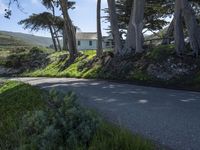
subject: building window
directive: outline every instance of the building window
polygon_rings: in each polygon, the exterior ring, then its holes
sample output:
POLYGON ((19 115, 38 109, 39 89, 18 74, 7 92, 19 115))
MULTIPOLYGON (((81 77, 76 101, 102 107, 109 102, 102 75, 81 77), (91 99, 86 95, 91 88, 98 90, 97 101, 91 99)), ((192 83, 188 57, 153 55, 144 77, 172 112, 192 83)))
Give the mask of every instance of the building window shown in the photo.
POLYGON ((89 46, 92 46, 92 41, 89 41, 89 46))
POLYGON ((78 46, 80 46, 81 45, 81 41, 78 41, 78 46))
POLYGON ((107 47, 110 46, 110 42, 106 42, 106 45, 107 47))

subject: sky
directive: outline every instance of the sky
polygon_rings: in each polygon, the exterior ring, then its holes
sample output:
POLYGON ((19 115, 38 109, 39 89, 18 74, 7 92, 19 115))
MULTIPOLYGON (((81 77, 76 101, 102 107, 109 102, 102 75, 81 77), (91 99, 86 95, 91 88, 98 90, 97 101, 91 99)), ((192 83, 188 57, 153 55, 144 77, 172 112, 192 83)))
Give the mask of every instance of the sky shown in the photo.
MULTIPOLYGON (((0 30, 16 32, 20 32, 25 33, 42 36, 50 36, 49 32, 47 31, 32 32, 29 30, 25 30, 24 31, 23 26, 19 25, 18 24, 19 21, 26 18, 34 13, 40 13, 48 10, 41 4, 40 0, 19 0, 21 5, 23 9, 23 13, 18 9, 14 3, 11 7, 12 13, 11 19, 8 19, 4 18, 4 11, 7 7, 8 3, 8 0, 0 0, 0 30)), ((76 7, 74 10, 70 10, 70 16, 74 24, 80 28, 82 32, 96 32, 96 4, 97 0, 74 0, 76 3, 75 7, 76 7)), ((106 35, 106 31, 105 29, 107 28, 108 24, 106 23, 102 20, 102 29, 103 35, 106 35)), ((102 0, 102 9, 107 7, 107 3, 105 2, 108 0, 102 0)), ((59 11, 57 11, 57 15, 61 15, 59 11)), ((103 11, 102 12, 102 16, 105 15, 103 11)))

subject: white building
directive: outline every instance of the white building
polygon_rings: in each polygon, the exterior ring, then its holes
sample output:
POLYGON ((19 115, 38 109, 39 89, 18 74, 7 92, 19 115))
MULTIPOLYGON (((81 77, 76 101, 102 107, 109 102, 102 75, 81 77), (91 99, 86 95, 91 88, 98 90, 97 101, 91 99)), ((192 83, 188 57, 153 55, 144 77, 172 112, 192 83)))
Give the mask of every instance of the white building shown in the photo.
MULTIPOLYGON (((78 50, 92 50, 97 49, 97 33, 95 32, 78 32, 76 35, 77 42, 77 46, 78 50)), ((103 39, 102 44, 104 49, 108 49, 113 47, 112 36, 106 36, 108 37, 103 37, 103 39)))

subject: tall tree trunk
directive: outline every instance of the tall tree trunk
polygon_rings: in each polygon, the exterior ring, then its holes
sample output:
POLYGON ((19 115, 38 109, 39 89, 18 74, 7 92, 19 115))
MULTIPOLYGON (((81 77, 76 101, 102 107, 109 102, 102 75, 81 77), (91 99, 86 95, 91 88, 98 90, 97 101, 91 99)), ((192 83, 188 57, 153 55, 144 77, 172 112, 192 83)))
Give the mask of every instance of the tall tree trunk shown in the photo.
POLYGON ((97 3, 97 34, 98 38, 97 45, 97 56, 100 57, 101 56, 103 52, 102 45, 102 38, 101 23, 101 0, 98 0, 97 3))
POLYGON ((67 45, 67 39, 66 34, 64 28, 62 32, 63 34, 63 50, 68 50, 68 45, 67 47, 68 43, 67 45))
POLYGON ((52 25, 53 33, 58 45, 57 45, 60 52, 62 50, 58 36, 57 32, 59 31, 56 31, 54 23, 56 22, 55 16, 56 18, 55 14, 55 10, 54 5, 52 0, 51 3, 52 14, 54 17, 53 22, 52 20, 52 25))
POLYGON ((57 42, 57 45, 60 52, 62 50, 58 36, 57 32, 54 26, 52 26, 54 34, 54 36, 57 42))
MULTIPOLYGON (((136 40, 136 35, 134 26, 132 22, 133 20, 133 16, 132 18, 133 14, 133 10, 131 13, 131 15, 128 27, 126 40, 125 43, 125 51, 123 51, 127 54, 130 54, 135 52, 136 46, 136 42, 135 38, 136 40)), ((133 5, 132 7, 134 7, 133 5)), ((133 4, 134 6, 134 3, 133 4)))
POLYGON ((73 25, 68 13, 68 0, 60 0, 61 7, 63 14, 64 20, 64 24, 65 28, 64 26, 65 31, 64 31, 67 36, 68 44, 70 56, 70 60, 73 61, 76 57, 78 52, 77 51, 76 38, 76 34, 74 25, 73 25))
POLYGON ((136 53, 140 53, 143 52, 143 47, 142 49, 143 43, 143 36, 142 32, 144 25, 143 21, 144 17, 145 0, 134 0, 134 7, 132 9, 133 12, 131 17, 132 19, 132 23, 135 29, 135 36, 136 38, 132 40, 136 40, 136 47, 135 51, 136 53))
POLYGON ((59 38, 57 32, 55 36, 56 36, 56 38, 58 45, 59 50, 61 51, 62 49, 59 38))
POLYGON ((181 5, 181 0, 176 0, 175 3, 175 11, 174 20, 175 18, 174 23, 174 33, 175 43, 176 51, 178 55, 182 54, 185 48, 184 39, 183 24, 182 12, 181 5))
POLYGON ((193 53, 197 56, 198 56, 200 49, 200 28, 198 24, 197 19, 195 15, 195 13, 188 0, 181 0, 182 2, 182 11, 184 18, 186 26, 188 31, 190 43, 191 48, 193 49, 193 53))
POLYGON ((57 51, 58 51, 55 38, 54 35, 53 30, 51 25, 49 25, 49 29, 51 34, 52 41, 56 52, 57 51))
POLYGON ((144 40, 144 37, 142 33, 143 28, 144 24, 143 22, 144 16, 145 0, 134 0, 132 8, 131 15, 127 32, 127 36, 125 44, 126 53, 128 54, 131 53, 139 53, 143 52, 143 48, 142 48, 144 40))
POLYGON ((120 35, 119 29, 117 16, 116 11, 116 7, 115 0, 107 0, 108 4, 109 13, 110 15, 111 29, 113 37, 114 43, 114 53, 118 55, 121 55, 122 53, 122 45, 120 35))
POLYGON ((171 40, 172 41, 171 37, 173 36, 174 28, 174 21, 175 23, 174 19, 174 17, 170 24, 164 36, 164 39, 162 41, 162 45, 166 45, 170 44, 171 40))

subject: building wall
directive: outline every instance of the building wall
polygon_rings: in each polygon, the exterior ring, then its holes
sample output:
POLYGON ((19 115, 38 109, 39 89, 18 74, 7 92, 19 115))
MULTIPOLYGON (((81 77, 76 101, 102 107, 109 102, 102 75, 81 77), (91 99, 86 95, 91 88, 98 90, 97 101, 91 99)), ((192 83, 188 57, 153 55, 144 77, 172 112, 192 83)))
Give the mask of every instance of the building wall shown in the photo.
POLYGON ((77 40, 77 46, 78 50, 88 50, 97 49, 97 40, 81 40, 77 40), (90 41, 92 42, 92 45, 90 45, 90 41), (80 45, 78 44, 80 41, 80 45))
MULTIPOLYGON (((97 48, 97 40, 77 40, 77 46, 78 50, 96 50, 97 48), (92 42, 92 45, 90 45, 90 42, 92 42)), ((112 40, 108 39, 102 41, 102 45, 103 49, 109 49, 113 48, 113 44, 112 40)))
POLYGON ((106 41, 103 41, 102 44, 103 49, 112 49, 113 47, 113 42, 110 40, 106 41))

